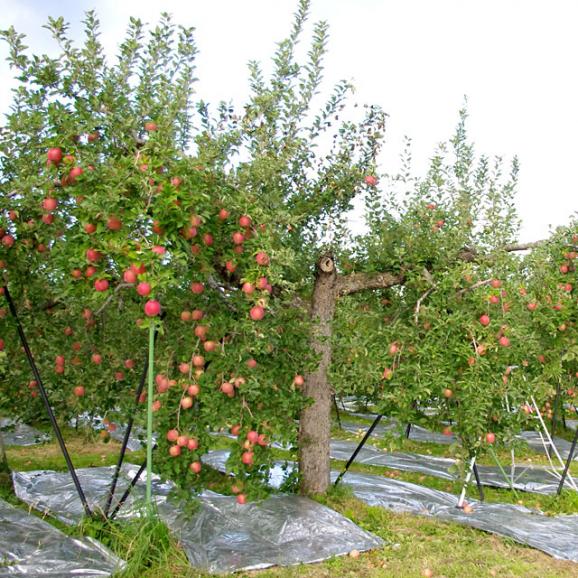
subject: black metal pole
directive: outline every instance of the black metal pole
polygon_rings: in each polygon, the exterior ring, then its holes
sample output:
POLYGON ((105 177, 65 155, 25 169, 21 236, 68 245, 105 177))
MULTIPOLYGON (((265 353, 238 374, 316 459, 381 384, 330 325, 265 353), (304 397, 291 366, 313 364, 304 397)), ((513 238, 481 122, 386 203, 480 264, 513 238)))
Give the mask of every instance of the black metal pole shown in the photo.
MULTIPOLYGON (((108 515, 112 502, 121 468, 124 460, 134 421, 134 416, 130 415, 124 436, 118 461, 114 473, 112 482, 110 486, 104 511, 105 518, 108 515)), ((144 388, 148 371, 148 349, 145 357, 145 361, 139 384, 136 391, 135 398, 135 411, 138 406, 140 397, 144 388)), ((155 339, 156 337, 157 333, 155 333, 155 339)))
POLYGON ((559 485, 557 491, 557 495, 560 495, 562 491, 569 469, 574 456, 574 454, 578 440, 578 427, 577 427, 565 466, 559 485))
MULTIPOLYGON (((141 465, 139 469, 131 481, 129 485, 120 499, 108 519, 112 521, 116 516, 121 507, 122 507, 129 496, 132 490, 140 478, 142 474, 145 470, 147 465, 147 460, 145 459, 141 465)), ((153 448, 153 452, 157 447, 156 444, 153 448)))
POLYGON ((340 429, 342 429, 342 425, 340 417, 340 411, 338 407, 337 402, 336 395, 334 394, 333 396, 333 400, 336 413, 336 415, 338 423, 340 429))
POLYGON ((476 481, 477 487, 479 493, 480 501, 484 502, 485 498, 485 497, 478 468, 476 463, 474 462, 473 470, 476 481))
POLYGON ((7 300, 10 311, 15 321, 20 339, 35 379, 51 423, 54 432, 76 489, 83 506, 85 512, 88 517, 92 517, 92 512, 89 506, 67 449, 54 413, 49 401, 47 393, 35 362, 20 321, 13 301, 7 286, 4 286, 4 294, 7 300))
POLYGON ((409 439, 411 431, 411 423, 408 423, 406 427, 405 434, 406 439, 409 439))
POLYGON ((350 458, 349 459, 343 471, 339 475, 334 484, 334 486, 337 486, 343 476, 348 470, 351 465, 363 447, 375 428, 383 416, 381 414, 376 417, 374 421, 368 430, 350 458))

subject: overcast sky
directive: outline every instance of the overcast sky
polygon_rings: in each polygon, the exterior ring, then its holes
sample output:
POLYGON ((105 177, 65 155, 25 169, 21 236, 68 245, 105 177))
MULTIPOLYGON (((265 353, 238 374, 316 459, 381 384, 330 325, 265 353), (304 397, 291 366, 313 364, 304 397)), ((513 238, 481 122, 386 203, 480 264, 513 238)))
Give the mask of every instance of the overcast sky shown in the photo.
MULTIPOLYGON (((437 143, 448 138, 456 125, 458 111, 467 94, 470 114, 469 131, 479 153, 502 155, 506 160, 517 154, 522 165, 517 207, 523 221, 522 240, 534 240, 546 236, 549 226, 563 225, 578 208, 577 182, 578 86, 576 75, 578 4, 577 0, 313 0, 310 24, 322 18, 330 24, 329 51, 326 62, 326 89, 341 78, 354 81, 357 102, 380 104, 390 116, 382 171, 395 172, 404 134, 412 137, 416 172, 422 173, 437 143)), ((114 54, 131 15, 155 24, 162 9, 172 14, 176 23, 195 27, 200 54, 198 60, 198 95, 211 102, 234 98, 241 102, 246 94, 247 60, 267 61, 277 42, 287 35, 298 0, 42 0, 0 0, 0 28, 11 26, 28 35, 26 44, 37 53, 54 50, 48 32, 41 28, 49 15, 62 16, 72 24, 72 36, 79 37, 84 10, 96 8, 102 25, 102 39, 109 54, 114 54)), ((11 100, 6 45, 0 45, 0 112, 6 112, 11 100)))

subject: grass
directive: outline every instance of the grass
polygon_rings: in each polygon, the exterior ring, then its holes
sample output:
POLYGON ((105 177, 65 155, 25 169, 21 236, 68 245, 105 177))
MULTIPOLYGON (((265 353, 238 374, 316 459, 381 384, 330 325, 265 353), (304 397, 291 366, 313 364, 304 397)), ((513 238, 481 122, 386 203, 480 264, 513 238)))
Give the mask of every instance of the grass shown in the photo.
MULTIPOLYGON (((499 537, 459 525, 407 514, 397 514, 380 508, 368 506, 353 497, 347 486, 341 486, 318 500, 346 516, 365 529, 383 538, 387 545, 357 557, 347 556, 335 558, 322 563, 235 574, 240 578, 347 577, 363 578, 378 577, 420 577, 428 569, 436 576, 449 578, 476 577, 533 577, 547 578, 576 576, 578 569, 576 564, 555 560, 543 553, 517 544, 509 539, 499 537)), ((146 517, 116 524, 90 520, 75 528, 69 528, 49 520, 68 534, 94 536, 128 562, 128 568, 117 578, 188 578, 209 576, 191 568, 179 544, 158 519, 146 517)), ((92 434, 67 430, 67 445, 77 467, 112 465, 116 463, 120 446, 115 440, 104 443, 92 434)), ((487 501, 519 503, 552 513, 578 513, 578 495, 567 493, 560 498, 521 493, 516 496, 509 490, 485 488, 487 501)), ((63 470, 66 465, 55 442, 42 445, 24 448, 8 448, 7 454, 11 467, 16 470, 47 469, 63 470)), ((384 468, 355 464, 351 470, 388 476, 455 493, 461 488, 459 483, 408 472, 398 472, 384 468)), ((408 442, 404 450, 425 453, 431 448, 433 455, 447 455, 448 447, 408 442)), ((230 485, 222 474, 212 471, 210 483, 212 489, 225 493, 230 485)), ((129 452, 127 461, 138 463, 144 458, 144 452, 129 452)), ((343 467, 344 462, 333 462, 333 468, 343 467)), ((230 440, 220 440, 218 445, 225 447, 230 440)), ((278 457, 290 457, 287 453, 277 451, 278 457)), ((470 493, 475 496, 475 486, 470 493)))

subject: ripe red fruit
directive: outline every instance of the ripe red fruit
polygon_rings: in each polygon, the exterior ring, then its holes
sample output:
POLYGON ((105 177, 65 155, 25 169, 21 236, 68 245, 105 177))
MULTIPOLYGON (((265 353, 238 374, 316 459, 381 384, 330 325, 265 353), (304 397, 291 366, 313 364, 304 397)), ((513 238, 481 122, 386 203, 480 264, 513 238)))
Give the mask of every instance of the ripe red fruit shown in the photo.
POLYGON ((57 147, 52 148, 48 149, 47 156, 47 160, 55 164, 59 164, 62 160, 63 156, 62 150, 57 147))
POLYGON ((205 363, 205 360, 203 356, 198 355, 194 355, 192 358, 192 362, 194 367, 200 368, 204 367, 205 363))
POLYGON ((166 439, 171 442, 176 442, 179 436, 179 433, 177 429, 172 429, 168 431, 166 435, 166 439))
POLYGON ((51 225, 54 221, 54 215, 52 214, 43 214, 41 218, 42 222, 47 225, 51 225))
POLYGON ((178 446, 183 447, 187 446, 189 439, 187 436, 182 435, 178 436, 178 437, 176 442, 178 446))
POLYGON ((192 215, 190 218, 190 222, 193 227, 200 227, 202 224, 202 220, 200 216, 196 215, 192 215))
POLYGON ((510 340, 505 336, 501 336, 498 341, 501 346, 506 347, 510 346, 510 340))
POLYGON ((149 121, 147 122, 145 122, 144 127, 145 131, 149 132, 153 132, 157 130, 158 128, 157 124, 155 122, 149 121))
POLYGON ((267 278, 265 277, 260 277, 257 281, 256 285, 258 289, 262 290, 266 290, 269 284, 267 278))
POLYGON ((207 332, 208 330, 207 326, 199 325, 195 327, 194 332, 195 336, 202 340, 206 339, 207 332))
POLYGON ((142 282, 137 285, 136 290, 139 295, 144 296, 148 296, 151 292, 151 287, 149 283, 145 282, 142 282))
POLYGON ((2 237, 1 241, 2 245, 8 248, 10 248, 14 245, 15 241, 14 237, 11 235, 7 234, 2 237))
POLYGON ((201 320, 204 316, 204 312, 201 310, 196 309, 191 312, 191 319, 195 321, 197 321, 201 320))
POLYGON ((500 300, 498 296, 494 295, 491 295, 489 298, 489 302, 492 304, 498 304, 500 300))
POLYGON ((266 434, 260 434, 257 442, 260 446, 264 447, 268 445, 267 439, 265 435, 266 434))
POLYGON ((246 228, 250 227, 252 222, 250 217, 246 215, 242 215, 239 219, 239 224, 241 227, 246 228))
POLYGON ((534 311, 537 309, 538 305, 536 302, 531 302, 527 304, 527 309, 530 311, 534 311))
POLYGON ((568 273, 569 269, 570 268, 566 265, 564 264, 559 267, 559 269, 560 273, 564 274, 568 273))
POLYGON ((102 257, 102 253, 94 249, 90 248, 86 251, 86 256, 87 260, 91 262, 95 262, 99 261, 102 257))
POLYGON ((70 171, 68 177, 71 182, 75 182, 76 178, 83 174, 83 172, 84 172, 82 168, 77 166, 78 167, 73 167, 70 171))
POLYGON ((500 280, 496 279, 492 279, 490 283, 491 287, 495 288, 496 289, 501 287, 502 286, 502 282, 500 280))
POLYGON ((176 176, 170 179, 170 182, 173 187, 177 188, 182 184, 182 180, 180 177, 176 176))
POLYGON ((258 442, 259 436, 258 432, 251 430, 253 431, 249 431, 246 437, 246 438, 250 443, 255 444, 258 442))
POLYGON ((387 367, 386 367, 383 372, 382 377, 383 379, 390 380, 393 376, 393 371, 391 368, 387 367))
POLYGON ((484 326, 488 326, 490 323, 490 317, 487 315, 483 315, 479 318, 479 322, 484 326))
POLYGON ((97 279, 94 283, 94 289, 99 292, 103 292, 108 290, 109 286, 109 284, 108 280, 104 279, 97 279))
POLYGON ((192 321, 191 320, 191 312, 187 310, 183 310, 180 315, 180 317, 181 321, 186 322, 192 321))
POLYGON ((235 269, 236 271, 237 266, 234 262, 229 260, 229 261, 226 262, 225 265, 226 270, 230 273, 234 273, 235 269))
POLYGON ((97 365, 102 363, 102 357, 100 354, 96 353, 95 353, 91 355, 91 360, 94 364, 98 364, 97 365))
POLYGON ((136 283, 137 279, 137 275, 130 269, 127 270, 123 272, 123 279, 125 283, 132 284, 136 283))
POLYGON ((298 375, 295 376, 293 380, 293 384, 298 387, 302 387, 304 385, 305 381, 304 377, 303 376, 298 374, 298 375))
POLYGON ((187 449, 190 451, 194 451, 194 450, 198 449, 199 445, 198 440, 194 438, 190 438, 188 441, 187 445, 187 449))
POLYGON ((375 176, 371 175, 366 175, 364 179, 365 184, 369 186, 374 186, 377 184, 377 180, 375 176))
POLYGON ((151 317, 159 315, 160 311, 161 311, 161 307, 160 303, 156 300, 150 300, 146 302, 144 307, 144 311, 147 316, 151 317))
POLYGON ((65 357, 62 355, 57 355, 55 359, 55 364, 58 365, 64 365, 65 363, 65 357))
POLYGON ((192 407, 193 403, 193 399, 190 397, 183 397, 180 402, 180 404, 181 408, 186 409, 188 409, 192 407))
POLYGON ((130 268, 134 271, 136 275, 141 275, 145 273, 146 272, 146 268, 144 264, 131 264, 130 268))
POLYGON ((255 259, 258 265, 263 266, 268 266, 270 263, 270 259, 268 255, 264 252, 258 252, 255 257, 255 259))
POLYGON ((443 391, 443 394, 446 399, 448 399, 452 397, 453 396, 453 392, 451 389, 447 388, 446 387, 443 391))
POLYGON ((395 343, 391 343, 393 344, 390 344, 388 351, 390 355, 396 355, 399 351, 399 346, 395 343))
POLYGON ((246 365, 251 369, 255 368, 257 366, 257 362, 255 359, 251 358, 252 359, 247 360, 246 365))
POLYGON ((573 288, 572 284, 568 283, 566 283, 563 287, 564 291, 569 292, 570 292, 574 289, 573 288))
POLYGON ((55 198, 51 197, 47 197, 42 201, 42 206, 44 210, 49 212, 53 211, 57 208, 58 202, 55 198))
POLYGON ((201 472, 202 466, 201 462, 197 461, 193 462, 189 465, 189 467, 190 471, 196 474, 198 474, 201 472))
POLYGON ((214 341, 206 341, 205 343, 204 341, 203 347, 206 352, 210 352, 214 351, 217 347, 217 343, 214 341))
POLYGON ((192 293, 197 294, 202 294, 204 290, 204 284, 199 282, 192 282, 190 286, 192 293))
POLYGON ((247 498, 245 494, 238 494, 236 497, 236 502, 241 505, 242 505, 246 504, 247 500, 247 498))
POLYGON ((190 396, 194 397, 200 394, 200 386, 197 384, 192 384, 187 388, 187 392, 190 396))
POLYGON ((135 364, 134 360, 130 359, 126 359, 124 362, 124 367, 128 369, 133 369, 135 365, 135 364))
POLYGON ((231 434, 234 436, 238 436, 240 432, 241 428, 242 427, 238 424, 232 426, 230 430, 231 434))
POLYGON ((249 295, 253 293, 255 289, 255 288, 251 283, 245 282, 242 287, 242 291, 246 294, 249 295))
POLYGON ((245 453, 244 451, 241 457, 241 460, 244 465, 252 465, 253 463, 254 457, 254 453, 250 451, 246 451, 245 453))
POLYGON ((234 244, 237 245, 241 245, 244 243, 245 239, 244 234, 240 232, 236 232, 232 234, 232 239, 234 244))
POLYGON ((108 219, 107 224, 107 228, 112 231, 119 231, 122 227, 122 222, 119 218, 115 216, 112 216, 108 219))
POLYGON ((233 394, 234 392, 234 385, 228 382, 225 382, 221 384, 220 389, 224 394, 229 395, 233 394))
POLYGON ((485 436, 485 439, 488 444, 493 444, 495 441, 495 434, 491 432, 487 432, 485 436))
POLYGON ((259 306, 254 306, 250 311, 250 315, 251 319, 257 321, 262 320, 265 314, 265 311, 263 307, 259 306))
POLYGON ((74 396, 81 397, 85 395, 85 388, 82 386, 75 386, 73 389, 74 396))
POLYGON ((228 211, 224 208, 220 210, 218 214, 218 218, 223 221, 227 219, 230 215, 229 211, 228 211))
POLYGON ((169 453, 171 457, 177 457, 181 455, 181 447, 177 445, 174 445, 169 448, 169 453))
POLYGON ((214 244, 214 240, 213 236, 209 233, 207 233, 203 235, 203 241, 206 246, 211 246, 214 244))
POLYGON ((451 427, 447 426, 442 430, 442 434, 446 436, 450 436, 452 435, 452 431, 451 427))

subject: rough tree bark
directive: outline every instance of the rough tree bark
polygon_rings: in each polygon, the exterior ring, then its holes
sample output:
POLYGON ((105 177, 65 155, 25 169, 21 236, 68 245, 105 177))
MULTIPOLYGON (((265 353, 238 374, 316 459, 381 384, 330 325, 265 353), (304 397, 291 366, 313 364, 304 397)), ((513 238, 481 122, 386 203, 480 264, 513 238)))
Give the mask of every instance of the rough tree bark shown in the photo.
POLYGON ((5 450, 2 434, 0 432, 0 490, 7 490, 11 492, 13 491, 13 487, 11 473, 8 463, 6 455, 5 450))
POLYGON ((319 364, 314 372, 305 376, 303 392, 306 397, 312 399, 313 403, 301 412, 299 436, 301 487, 301 493, 308 495, 326 493, 330 483, 330 442, 332 395, 332 389, 328 379, 328 373, 332 356, 332 329, 337 297, 365 290, 384 288, 399 284, 403 281, 402 277, 386 273, 366 274, 361 273, 338 277, 332 255, 325 255, 318 260, 313 295, 311 305, 311 317, 314 323, 311 345, 316 354, 320 356, 319 364))
POLYGON ((325 493, 330 483, 330 467, 329 444, 330 439, 331 389, 327 376, 332 354, 331 342, 332 324, 335 310, 337 274, 332 256, 323 256, 318 260, 310 313, 315 325, 312 336, 311 345, 316 354, 320 356, 319 365, 313 373, 306 375, 303 390, 304 396, 312 399, 313 403, 303 410, 300 417, 299 435, 301 487, 301 492, 307 495, 325 493))

